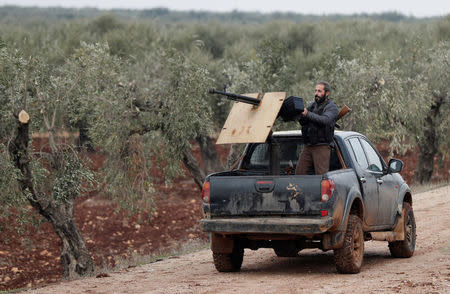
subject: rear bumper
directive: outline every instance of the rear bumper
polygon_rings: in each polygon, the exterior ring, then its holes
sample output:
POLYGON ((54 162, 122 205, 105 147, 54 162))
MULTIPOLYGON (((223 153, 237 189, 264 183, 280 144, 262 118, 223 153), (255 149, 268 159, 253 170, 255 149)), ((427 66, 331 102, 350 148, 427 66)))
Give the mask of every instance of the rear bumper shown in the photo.
POLYGON ((292 218, 270 217, 235 218, 202 219, 201 222, 202 229, 206 232, 225 233, 262 233, 285 234, 290 234, 305 235, 325 233, 333 224, 333 218, 329 216, 327 217, 292 218))

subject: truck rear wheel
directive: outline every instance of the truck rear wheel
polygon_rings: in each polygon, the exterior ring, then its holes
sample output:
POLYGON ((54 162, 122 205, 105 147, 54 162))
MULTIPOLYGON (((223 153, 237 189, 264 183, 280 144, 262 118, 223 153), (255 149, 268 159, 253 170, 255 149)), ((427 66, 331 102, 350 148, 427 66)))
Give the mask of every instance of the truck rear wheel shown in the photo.
POLYGON ((416 225, 413 210, 410 204, 404 201, 403 205, 404 209, 403 214, 404 212, 404 225, 405 239, 400 241, 389 242, 389 248, 390 252, 393 257, 406 258, 410 257, 414 254, 416 239, 416 225))
POLYGON ((344 243, 342 247, 334 250, 334 259, 337 270, 339 273, 352 274, 360 272, 361 267, 363 259, 364 251, 364 236, 362 228, 362 221, 358 216, 354 215, 349 215, 348 223, 344 239, 344 243))
POLYGON ((242 265, 244 252, 244 249, 240 247, 236 246, 235 247, 232 253, 221 253, 213 252, 213 258, 215 267, 217 271, 222 272, 235 272, 240 270, 242 265))

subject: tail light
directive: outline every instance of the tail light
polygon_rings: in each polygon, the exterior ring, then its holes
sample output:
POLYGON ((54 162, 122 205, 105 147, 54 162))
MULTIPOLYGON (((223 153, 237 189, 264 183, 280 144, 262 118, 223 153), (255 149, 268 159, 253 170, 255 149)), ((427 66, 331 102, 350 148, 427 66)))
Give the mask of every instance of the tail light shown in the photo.
POLYGON ((324 202, 325 202, 331 199, 332 194, 335 188, 335 184, 333 180, 329 179, 325 179, 327 180, 322 180, 321 185, 321 201, 324 202))
POLYGON ((202 187, 202 201, 205 203, 210 203, 210 183, 209 181, 205 181, 202 187))

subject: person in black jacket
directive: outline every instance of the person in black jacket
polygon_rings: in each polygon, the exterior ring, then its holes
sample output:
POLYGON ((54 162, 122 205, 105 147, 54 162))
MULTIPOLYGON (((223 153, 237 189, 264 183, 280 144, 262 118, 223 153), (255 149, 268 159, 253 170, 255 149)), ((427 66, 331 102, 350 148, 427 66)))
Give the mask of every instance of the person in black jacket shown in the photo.
POLYGON ((333 143, 334 126, 338 116, 338 109, 336 104, 328 98, 331 88, 327 82, 319 82, 315 88, 315 101, 310 104, 302 113, 299 121, 302 126, 302 134, 305 145, 299 157, 297 164, 295 173, 299 175, 306 175, 313 166, 316 174, 324 174, 329 170, 330 154, 331 147, 333 143))

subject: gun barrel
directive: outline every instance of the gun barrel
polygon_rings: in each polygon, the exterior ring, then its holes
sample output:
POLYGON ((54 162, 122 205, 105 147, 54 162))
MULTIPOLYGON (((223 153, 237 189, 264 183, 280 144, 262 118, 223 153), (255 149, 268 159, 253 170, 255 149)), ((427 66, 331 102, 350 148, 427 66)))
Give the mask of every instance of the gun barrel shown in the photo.
POLYGON ((222 91, 218 91, 214 89, 210 89, 209 92, 211 94, 217 94, 226 96, 228 99, 245 103, 249 104, 256 105, 256 106, 260 104, 260 100, 258 99, 242 95, 226 92, 222 91))

